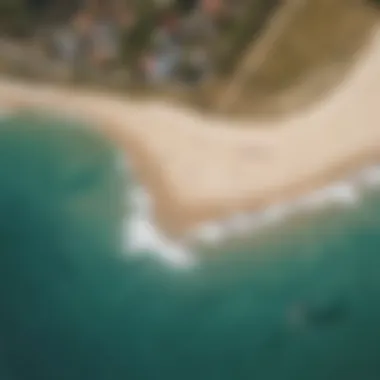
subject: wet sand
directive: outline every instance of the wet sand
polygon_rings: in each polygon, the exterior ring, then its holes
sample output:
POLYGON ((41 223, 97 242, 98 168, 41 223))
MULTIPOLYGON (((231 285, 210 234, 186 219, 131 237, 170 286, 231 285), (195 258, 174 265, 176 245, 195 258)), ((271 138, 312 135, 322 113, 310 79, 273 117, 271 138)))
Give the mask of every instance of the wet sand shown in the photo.
POLYGON ((49 85, 29 84, 6 78, 0 78, 0 106, 14 108, 22 107, 45 110, 58 115, 70 115, 96 126, 125 149, 140 182, 148 189, 154 201, 154 211, 156 222, 170 235, 180 235, 202 222, 227 217, 236 213, 259 210, 273 204, 300 196, 361 168, 366 165, 380 161, 380 128, 379 123, 380 75, 380 31, 375 31, 373 39, 365 49, 345 81, 322 101, 307 110, 278 121, 258 122, 234 122, 215 117, 204 116, 185 108, 181 109, 165 102, 153 101, 145 102, 76 90, 65 89, 49 85))

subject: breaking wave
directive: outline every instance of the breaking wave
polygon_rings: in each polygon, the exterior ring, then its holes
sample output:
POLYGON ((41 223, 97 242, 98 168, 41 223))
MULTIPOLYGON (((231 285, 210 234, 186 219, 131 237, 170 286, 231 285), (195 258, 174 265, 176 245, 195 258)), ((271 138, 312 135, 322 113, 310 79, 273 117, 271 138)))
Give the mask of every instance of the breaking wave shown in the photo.
POLYGON ((359 203, 363 193, 367 189, 372 189, 380 186, 380 165, 373 165, 362 170, 354 176, 334 183, 288 202, 273 205, 261 211, 237 214, 225 219, 205 222, 199 225, 188 233, 182 241, 172 241, 163 234, 153 222, 152 213, 152 200, 147 190, 141 186, 135 185, 129 193, 128 200, 131 207, 131 214, 126 218, 125 235, 125 246, 129 252, 137 253, 148 253, 165 261, 175 267, 192 267, 197 261, 195 244, 217 245, 222 243, 225 239, 254 233, 266 227, 281 223, 292 216, 303 213, 312 213, 334 205, 342 207, 353 207, 359 203))

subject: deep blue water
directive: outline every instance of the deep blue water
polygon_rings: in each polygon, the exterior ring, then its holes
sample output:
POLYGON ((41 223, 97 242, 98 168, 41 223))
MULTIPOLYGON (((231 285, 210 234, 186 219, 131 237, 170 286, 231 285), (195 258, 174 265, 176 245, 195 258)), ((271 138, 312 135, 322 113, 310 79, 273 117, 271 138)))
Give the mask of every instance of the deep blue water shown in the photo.
POLYGON ((262 239, 221 247, 216 252, 200 253, 200 264, 189 270, 178 270, 149 255, 129 256, 121 243, 122 223, 128 210, 125 201, 129 178, 123 176, 115 163, 119 156, 115 147, 100 137, 80 128, 31 115, 26 115, 0 121, 0 380, 151 380, 224 380, 321 379, 370 380, 380 378, 380 278, 379 274, 380 220, 380 200, 376 193, 366 195, 358 206, 272 229, 262 239))

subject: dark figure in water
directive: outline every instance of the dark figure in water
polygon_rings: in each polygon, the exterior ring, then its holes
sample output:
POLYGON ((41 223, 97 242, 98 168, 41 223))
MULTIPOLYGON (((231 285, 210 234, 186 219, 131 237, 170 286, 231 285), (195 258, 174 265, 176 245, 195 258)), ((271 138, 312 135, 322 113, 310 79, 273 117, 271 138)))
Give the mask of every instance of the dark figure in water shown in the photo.
POLYGON ((118 150, 100 135, 65 123, 27 114, 1 120, 0 128, 0 379, 5 380, 246 380, 315 380, 371 380, 380 378, 380 288, 378 240, 379 214, 360 219, 365 228, 352 228, 353 222, 343 222, 349 245, 338 243, 338 232, 320 234, 283 236, 281 244, 271 242, 264 246, 218 256, 187 271, 178 271, 146 256, 128 256, 122 245, 122 224, 128 210, 125 199, 128 186, 127 174, 120 171, 118 150))

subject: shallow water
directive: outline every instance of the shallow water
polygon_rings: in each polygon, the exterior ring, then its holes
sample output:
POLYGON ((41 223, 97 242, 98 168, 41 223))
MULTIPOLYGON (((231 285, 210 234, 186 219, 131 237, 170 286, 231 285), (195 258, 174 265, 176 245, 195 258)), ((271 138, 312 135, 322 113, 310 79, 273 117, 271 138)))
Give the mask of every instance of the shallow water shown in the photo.
POLYGON ((100 137, 70 126, 29 115, 2 121, 0 136, 0 258, 0 356, 1 380, 33 380, 202 379, 208 380, 273 379, 378 379, 380 375, 379 353, 380 343, 380 278, 378 274, 380 237, 380 198, 375 190, 365 192, 357 205, 305 216, 286 221, 244 238, 197 252, 196 260, 178 266, 163 259, 164 246, 159 247, 161 252, 153 252, 157 240, 127 252, 130 237, 126 232, 127 215, 135 215, 131 195, 135 186, 130 175, 124 177, 120 165, 120 153, 100 137))

